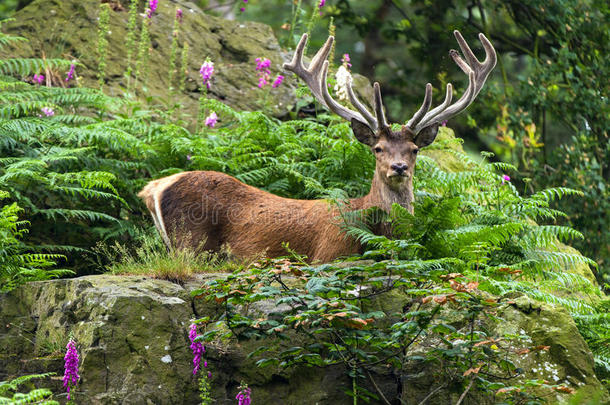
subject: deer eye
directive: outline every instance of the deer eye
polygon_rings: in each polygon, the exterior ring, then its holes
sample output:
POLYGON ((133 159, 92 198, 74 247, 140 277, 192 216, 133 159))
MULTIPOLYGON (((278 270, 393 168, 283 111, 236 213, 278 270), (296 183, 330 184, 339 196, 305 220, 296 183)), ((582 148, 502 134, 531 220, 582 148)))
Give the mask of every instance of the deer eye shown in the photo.
POLYGON ((382 152, 382 148, 380 147, 375 147, 374 149, 375 153, 379 153, 382 152))
POLYGON ((415 149, 411 152, 416 155, 417 153, 418 155, 419 150, 420 149, 415 149))

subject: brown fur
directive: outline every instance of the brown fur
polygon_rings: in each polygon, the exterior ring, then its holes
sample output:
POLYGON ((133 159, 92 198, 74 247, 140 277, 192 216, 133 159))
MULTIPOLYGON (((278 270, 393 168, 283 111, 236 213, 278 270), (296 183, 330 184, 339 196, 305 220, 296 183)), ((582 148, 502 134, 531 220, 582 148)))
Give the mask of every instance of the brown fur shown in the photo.
MULTIPOLYGON (((357 253, 361 247, 355 240, 345 235, 341 228, 342 222, 338 207, 326 200, 297 200, 280 197, 245 184, 226 174, 210 171, 194 171, 182 173, 150 182, 138 195, 144 200, 162 236, 165 230, 164 240, 175 247, 219 251, 223 245, 227 245, 233 255, 242 258, 250 258, 262 253, 270 257, 276 257, 288 253, 282 244, 287 242, 290 248, 314 261, 326 262, 341 256, 357 253)), ((404 129, 400 132, 369 134, 371 148, 377 159, 376 170, 369 195, 347 201, 345 209, 351 211, 376 206, 388 211, 393 203, 401 204, 411 211, 413 198, 412 179, 418 147, 404 129), (390 166, 394 163, 406 164, 407 170, 399 176, 390 166)))

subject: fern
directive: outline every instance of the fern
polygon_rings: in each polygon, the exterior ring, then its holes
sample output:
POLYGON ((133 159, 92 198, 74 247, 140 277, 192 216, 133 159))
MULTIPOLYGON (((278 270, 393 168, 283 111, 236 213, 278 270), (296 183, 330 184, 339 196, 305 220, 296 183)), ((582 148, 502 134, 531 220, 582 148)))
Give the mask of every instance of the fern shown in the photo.
POLYGON ((43 388, 39 388, 33 389, 26 393, 16 392, 20 386, 29 382, 35 379, 39 379, 48 378, 56 373, 44 373, 42 374, 36 374, 21 376, 9 381, 4 381, 0 382, 0 404, 12 405, 17 404, 30 404, 59 405, 59 402, 52 400, 52 393, 49 389, 43 388))

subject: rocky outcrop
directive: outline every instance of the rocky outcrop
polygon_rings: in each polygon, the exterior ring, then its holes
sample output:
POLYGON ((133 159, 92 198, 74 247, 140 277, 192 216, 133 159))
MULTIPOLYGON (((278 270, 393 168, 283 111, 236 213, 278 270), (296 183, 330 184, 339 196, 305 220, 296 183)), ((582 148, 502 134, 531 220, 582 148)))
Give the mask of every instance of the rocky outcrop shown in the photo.
MULTIPOLYGON (((54 371, 60 376, 63 372, 63 351, 70 333, 77 340, 81 356, 81 380, 74 393, 77 403, 99 404, 198 404, 197 382, 192 373, 192 356, 187 335, 190 322, 194 318, 213 315, 217 309, 213 303, 191 298, 189 291, 199 286, 204 279, 183 286, 169 282, 138 276, 97 275, 78 278, 30 283, 0 297, 0 380, 29 373, 54 371)), ((247 355, 261 342, 251 341, 210 345, 206 354, 212 373, 213 396, 218 404, 234 403, 238 385, 243 380, 253 388, 254 402, 264 404, 346 404, 352 401, 343 393, 351 384, 341 369, 303 369, 282 374, 274 369, 259 369, 247 355)), ((522 295, 506 297, 498 315, 505 320, 499 327, 498 333, 526 334, 531 337, 531 344, 551 346, 549 351, 533 353, 518 360, 526 378, 546 379, 553 383, 561 382, 590 394, 603 389, 593 372, 593 359, 571 318, 565 310, 533 302, 522 295)), ((435 382, 421 373, 413 376, 412 386, 414 401, 435 382)), ((448 404, 457 394, 448 391, 438 395, 430 404, 448 404)), ((60 377, 56 377, 52 388, 55 393, 63 392, 60 377)))
MULTIPOLYGON (((193 117, 197 117, 197 107, 202 85, 199 69, 207 57, 215 63, 215 73, 208 94, 239 110, 257 110, 265 106, 266 110, 278 116, 285 115, 296 100, 294 91, 296 79, 292 74, 282 73, 287 77, 281 87, 273 89, 269 85, 262 89, 257 88, 256 58, 263 57, 270 59, 272 63, 270 69, 273 77, 282 72, 282 65, 290 56, 282 51, 270 27, 259 23, 230 21, 205 14, 193 3, 181 1, 160 1, 150 26, 152 48, 149 65, 149 77, 145 84, 146 92, 139 92, 141 97, 153 97, 153 104, 165 103, 168 98, 168 74, 173 27, 176 8, 180 7, 184 11, 179 43, 181 47, 185 43, 189 44, 188 77, 185 93, 176 96, 174 102, 179 103, 181 111, 193 117)), ((98 59, 96 55, 97 27, 100 1, 60 0, 37 0, 14 15, 15 20, 3 25, 3 31, 25 37, 30 41, 5 50, 6 56, 60 58, 75 59, 85 66, 76 70, 83 80, 82 84, 97 88, 98 59)), ((127 35, 128 5, 113 1, 109 29, 106 75, 108 80, 105 93, 122 96, 127 84, 125 74, 127 63, 127 53, 125 41, 127 35)), ((139 23, 148 19, 140 15, 139 23)))

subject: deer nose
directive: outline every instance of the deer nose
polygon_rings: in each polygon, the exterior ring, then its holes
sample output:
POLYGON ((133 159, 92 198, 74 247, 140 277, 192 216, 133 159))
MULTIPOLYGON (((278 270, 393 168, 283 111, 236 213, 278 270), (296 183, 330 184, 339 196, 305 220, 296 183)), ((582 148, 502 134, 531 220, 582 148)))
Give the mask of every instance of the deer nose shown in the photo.
POLYGON ((401 174, 407 170, 408 168, 407 164, 403 163, 395 163, 391 165, 391 169, 398 173, 399 174, 401 174))

